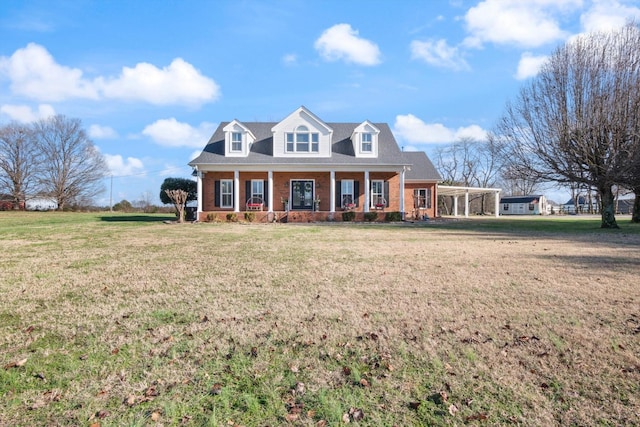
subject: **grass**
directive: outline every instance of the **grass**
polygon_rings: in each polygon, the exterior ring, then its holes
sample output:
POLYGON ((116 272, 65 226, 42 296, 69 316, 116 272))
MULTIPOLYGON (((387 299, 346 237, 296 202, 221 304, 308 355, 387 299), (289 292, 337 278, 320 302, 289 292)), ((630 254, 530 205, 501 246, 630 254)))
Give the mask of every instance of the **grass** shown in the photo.
POLYGON ((622 230, 600 230, 598 220, 575 218, 537 219, 475 219, 414 225, 162 224, 166 216, 2 212, 0 216, 0 296, 0 425, 188 425, 234 426, 294 425, 304 426, 341 425, 346 421, 359 425, 634 425, 640 423, 640 293, 639 289, 640 227, 619 220, 622 230))

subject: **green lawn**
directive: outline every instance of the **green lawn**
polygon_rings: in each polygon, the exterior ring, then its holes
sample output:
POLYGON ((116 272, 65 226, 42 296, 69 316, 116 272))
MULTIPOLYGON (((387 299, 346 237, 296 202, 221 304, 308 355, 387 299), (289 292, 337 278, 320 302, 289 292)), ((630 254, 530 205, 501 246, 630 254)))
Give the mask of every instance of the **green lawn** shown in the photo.
POLYGON ((599 220, 575 217, 523 219, 489 218, 409 224, 166 224, 172 215, 0 212, 0 296, 0 425, 74 425, 313 426, 353 424, 370 426, 449 425, 637 425, 640 421, 640 227, 618 218, 622 230, 600 230, 599 220))

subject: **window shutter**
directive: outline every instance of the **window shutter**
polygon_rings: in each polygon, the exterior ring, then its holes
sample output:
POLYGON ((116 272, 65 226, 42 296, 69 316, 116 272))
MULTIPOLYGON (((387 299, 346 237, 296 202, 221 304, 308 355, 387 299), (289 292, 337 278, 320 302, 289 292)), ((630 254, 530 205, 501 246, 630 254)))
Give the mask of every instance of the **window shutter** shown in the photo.
POLYGON ((218 180, 214 181, 214 206, 216 207, 220 207, 221 201, 220 187, 220 182, 221 181, 218 180))
POLYGON ((360 190, 359 187, 359 181, 354 181, 354 196, 356 207, 359 207, 360 190))
POLYGON ((431 199, 432 197, 431 188, 427 188, 426 193, 427 200, 426 201, 426 207, 430 209, 432 207, 432 203, 431 199))
POLYGON ((264 207, 268 207, 269 194, 268 193, 268 180, 265 180, 263 183, 264 198, 263 203, 264 201, 264 207))
POLYGON ((340 208, 342 205, 341 185, 341 181, 340 180, 336 180, 335 187, 336 200, 335 201, 335 206, 340 208))
POLYGON ((249 180, 245 181, 245 201, 247 201, 252 197, 251 188, 251 182, 252 181, 249 180))
POLYGON ((389 183, 388 181, 384 181, 384 193, 385 203, 385 207, 389 208, 389 201, 390 197, 389 192, 389 183))

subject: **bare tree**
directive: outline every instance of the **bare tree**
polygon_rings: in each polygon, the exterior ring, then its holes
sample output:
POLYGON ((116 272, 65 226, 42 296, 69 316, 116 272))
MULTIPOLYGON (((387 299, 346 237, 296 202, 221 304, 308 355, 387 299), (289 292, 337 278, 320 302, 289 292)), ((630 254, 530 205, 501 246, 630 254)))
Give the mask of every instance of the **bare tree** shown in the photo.
POLYGON ((540 179, 562 183, 579 183, 596 190, 601 201, 601 228, 618 228, 615 218, 613 186, 621 180, 630 165, 630 155, 634 142, 633 134, 640 116, 640 98, 636 94, 640 76, 640 29, 631 23, 616 31, 596 33, 580 36, 555 51, 536 77, 523 87, 515 101, 507 105, 505 113, 497 126, 497 134, 508 141, 510 154, 516 161, 515 166, 540 179))
POLYGON ((13 122, 0 128, 0 191, 5 192, 12 197, 13 209, 20 209, 26 199, 30 189, 34 188, 36 167, 39 161, 38 157, 38 152, 31 138, 31 129, 27 126, 13 122))
POLYGON ((43 157, 40 167, 39 184, 43 192, 56 199, 59 210, 63 210, 68 204, 75 203, 92 198, 104 191, 103 179, 108 173, 108 168, 102 155, 88 138, 79 119, 70 119, 60 115, 37 121, 33 125, 36 144, 43 157))

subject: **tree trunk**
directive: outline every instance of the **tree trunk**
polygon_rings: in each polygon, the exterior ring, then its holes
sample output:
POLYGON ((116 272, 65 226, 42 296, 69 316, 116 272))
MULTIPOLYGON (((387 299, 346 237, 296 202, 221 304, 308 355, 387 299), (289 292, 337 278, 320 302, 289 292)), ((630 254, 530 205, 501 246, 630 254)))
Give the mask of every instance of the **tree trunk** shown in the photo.
POLYGON ((605 228, 616 229, 620 227, 616 224, 615 216, 615 208, 614 197, 612 187, 609 185, 599 189, 601 197, 601 228, 605 228))
POLYGON ((640 223, 640 187, 634 189, 635 198, 633 208, 631 220, 632 223, 640 223))

